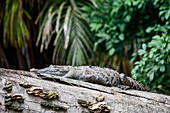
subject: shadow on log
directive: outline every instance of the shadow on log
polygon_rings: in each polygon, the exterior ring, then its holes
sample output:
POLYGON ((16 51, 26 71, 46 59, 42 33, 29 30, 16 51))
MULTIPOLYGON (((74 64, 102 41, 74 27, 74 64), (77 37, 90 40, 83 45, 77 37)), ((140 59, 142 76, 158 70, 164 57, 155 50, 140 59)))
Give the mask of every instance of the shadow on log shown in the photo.
POLYGON ((102 112, 119 113, 170 113, 170 96, 141 91, 133 90, 122 90, 116 87, 109 87, 76 80, 56 76, 48 75, 38 75, 34 73, 25 71, 4 69, 0 68, 0 112, 13 112, 36 113, 56 113, 54 112, 61 113, 87 113, 91 112, 98 113, 102 112))

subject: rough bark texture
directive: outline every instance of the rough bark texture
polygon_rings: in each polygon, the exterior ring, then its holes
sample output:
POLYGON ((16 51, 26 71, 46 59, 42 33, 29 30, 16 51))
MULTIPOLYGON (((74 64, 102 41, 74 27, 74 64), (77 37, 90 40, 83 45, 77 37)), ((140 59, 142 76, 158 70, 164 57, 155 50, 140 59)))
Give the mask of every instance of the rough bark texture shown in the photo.
POLYGON ((82 107, 78 104, 77 99, 79 99, 94 102, 96 101, 94 95, 98 95, 97 94, 106 96, 105 97, 104 103, 105 101, 111 108, 111 113, 170 113, 170 96, 163 95, 159 94, 134 90, 122 90, 116 87, 109 87, 90 83, 71 79, 56 76, 46 75, 46 79, 41 77, 39 77, 35 74, 31 72, 15 70, 11 70, 5 69, 0 68, 0 112, 16 112, 13 110, 7 109, 5 106, 5 98, 4 98, 7 93, 7 91, 3 89, 4 87, 5 81, 9 81, 11 82, 13 87, 11 93, 18 94, 23 94, 24 102, 25 103, 17 104, 19 103, 14 104, 24 108, 25 109, 21 112, 28 113, 34 113, 38 112, 43 113, 51 113, 55 112, 60 113, 82 113, 83 110, 87 109, 82 107), (29 95, 25 91, 29 88, 23 88, 18 84, 22 82, 25 82, 30 83, 34 86, 40 87, 47 91, 54 92, 59 92, 60 94, 59 99, 47 100, 45 100, 37 96, 29 95), (46 102, 51 103, 62 106, 68 106, 68 110, 66 111, 54 111, 47 108, 42 107, 39 102, 46 102))

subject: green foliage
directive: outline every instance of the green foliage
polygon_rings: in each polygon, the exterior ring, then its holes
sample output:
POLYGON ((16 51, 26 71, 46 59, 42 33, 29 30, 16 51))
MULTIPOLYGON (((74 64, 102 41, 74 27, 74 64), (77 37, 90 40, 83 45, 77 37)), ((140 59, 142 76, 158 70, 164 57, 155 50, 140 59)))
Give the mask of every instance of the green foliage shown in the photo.
POLYGON ((166 19, 169 23, 170 13, 170 7, 169 7, 170 5, 170 1, 168 0, 155 0, 153 3, 155 7, 159 8, 159 17, 160 17, 162 21, 166 21, 166 19))
POLYGON ((169 81, 170 73, 170 34, 166 34, 164 33, 161 35, 157 35, 153 36, 151 41, 147 44, 142 44, 142 48, 138 50, 138 55, 141 55, 142 57, 143 58, 139 61, 135 62, 135 66, 132 71, 133 77, 133 78, 138 79, 146 84, 149 84, 152 90, 155 90, 155 88, 158 92, 170 94, 170 91, 168 90, 170 87, 170 79, 169 81))
POLYGON ((147 26, 152 26, 158 23, 162 20, 168 20, 170 11, 169 6, 169 1, 165 0, 124 0, 126 1, 120 0, 93 0, 94 5, 90 7, 85 5, 82 9, 86 11, 87 13, 83 15, 90 18, 90 26, 92 31, 94 31, 96 37, 94 50, 99 49, 104 46, 98 46, 99 44, 101 45, 105 45, 105 47, 109 54, 112 55, 116 52, 117 53, 123 56, 124 56, 123 50, 125 46, 128 46, 129 57, 130 59, 132 48, 132 40, 137 40, 137 48, 140 48, 140 46, 142 42, 151 40, 150 35, 146 34, 145 30, 149 27, 147 26), (158 15, 158 13, 159 9, 160 11, 158 15))
POLYGON ((140 55, 142 59, 140 61, 136 61, 135 64, 135 66, 132 71, 132 74, 135 79, 139 79, 142 82, 146 84, 149 84, 152 90, 156 90, 157 92, 166 94, 170 94, 169 87, 170 89, 170 79, 169 81, 170 75, 170 20, 170 6, 169 8, 170 3, 169 1, 163 0, 155 0, 153 3, 153 4, 157 9, 158 7, 158 12, 159 18, 161 22, 159 22, 164 24, 165 25, 156 24, 152 27, 153 26, 148 26, 147 30, 146 28, 146 33, 150 35, 152 38, 152 40, 150 42, 141 44, 141 45, 138 51, 138 54, 134 53, 133 56, 132 61, 134 61, 137 55, 140 55))
POLYGON ((4 32, 3 30, 3 35, 4 39, 3 40, 4 44, 7 44, 8 40, 12 46, 19 47, 23 47, 23 46, 27 47, 27 42, 30 35, 26 24, 23 18, 24 15, 24 13, 27 18, 31 19, 31 17, 26 10, 23 9, 22 5, 22 1, 14 0, 6 0, 5 8, 4 23, 3 28, 4 32))
POLYGON ((170 81, 168 81, 169 64, 168 59, 169 50, 168 45, 169 41, 170 19, 170 2, 167 0, 108 0, 93 0, 93 6, 85 6, 81 8, 87 12, 83 15, 90 18, 90 25, 91 29, 95 34, 95 39, 94 50, 103 50, 104 46, 106 51, 107 50, 109 55, 114 57, 115 53, 121 56, 125 56, 125 57, 129 58, 133 55, 132 61, 135 61, 137 55, 140 55, 142 57, 141 61, 136 61, 135 66, 132 72, 133 77, 141 81, 146 84, 150 84, 152 90, 156 89, 160 92, 169 93, 168 90, 170 81), (125 47, 127 47, 127 54, 125 51, 125 47), (136 43, 132 42, 135 41, 136 43))
POLYGON ((96 5, 91 7, 85 6, 81 8, 87 12, 85 16, 88 16, 90 19, 90 24, 91 30, 95 32, 95 36, 97 37, 94 50, 95 49, 97 48, 101 49, 100 48, 99 44, 103 45, 104 44, 110 55, 112 55, 116 52, 123 56, 124 54, 124 46, 128 46, 130 52, 132 49, 132 41, 133 39, 137 39, 140 41, 144 39, 146 40, 146 38, 142 38, 145 36, 145 29, 150 25, 154 25, 155 21, 151 21, 153 17, 157 16, 154 11, 151 15, 149 13, 151 12, 150 10, 155 10, 152 6, 152 2, 149 0, 136 0, 138 1, 130 0, 124 0, 126 1, 118 0, 114 0, 114 2, 111 0, 96 0, 94 1, 96 5), (151 9, 149 10, 148 10, 149 7, 151 9))
POLYGON ((44 7, 40 13, 36 21, 40 21, 41 23, 39 34, 37 41, 37 46, 39 43, 41 39, 41 44, 40 51, 42 52, 44 48, 47 49, 52 39, 52 37, 56 37, 53 43, 55 47, 53 54, 53 62, 63 64, 81 65, 86 64, 89 62, 89 54, 92 55, 92 41, 89 39, 92 39, 92 35, 89 29, 85 18, 81 16, 82 14, 80 7, 89 2, 81 2, 73 0, 66 1, 62 1, 58 2, 53 0, 50 0, 46 2, 44 7))

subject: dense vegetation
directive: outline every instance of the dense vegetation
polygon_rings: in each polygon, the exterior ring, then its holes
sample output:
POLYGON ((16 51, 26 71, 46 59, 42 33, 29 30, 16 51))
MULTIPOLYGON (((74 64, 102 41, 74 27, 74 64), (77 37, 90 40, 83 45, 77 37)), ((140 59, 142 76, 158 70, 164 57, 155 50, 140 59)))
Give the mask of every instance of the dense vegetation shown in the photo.
POLYGON ((170 94, 170 79, 169 81, 170 75, 170 0, 91 0, 87 1, 73 0, 47 0, 49 1, 42 0, 38 1, 32 0, 7 0, 5 1, 0 1, 0 36, 2 37, 0 40, 0 66, 3 67, 21 69, 29 69, 32 67, 39 67, 41 68, 47 66, 52 63, 57 64, 84 65, 96 65, 114 68, 115 69, 144 83, 145 84, 150 86, 153 91, 166 94, 170 94))

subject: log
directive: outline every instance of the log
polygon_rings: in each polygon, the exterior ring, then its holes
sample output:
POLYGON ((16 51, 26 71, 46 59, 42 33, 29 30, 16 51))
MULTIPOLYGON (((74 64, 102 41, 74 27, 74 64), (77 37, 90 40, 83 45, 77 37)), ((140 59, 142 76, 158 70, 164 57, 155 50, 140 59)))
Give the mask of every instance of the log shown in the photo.
POLYGON ((97 84, 90 83, 77 80, 70 79, 57 76, 47 75, 49 74, 42 75, 38 75, 34 73, 26 71, 18 70, 13 70, 0 68, 0 112, 7 113, 7 112, 14 113, 12 112, 34 113, 80 113, 84 112, 85 113, 91 112, 98 113, 103 110, 103 112, 118 113, 170 113, 170 96, 159 94, 149 92, 134 90, 123 90, 119 88, 115 87, 109 87, 97 84), (81 104, 80 101, 92 103, 90 106, 84 106, 88 104, 81 104), (95 99, 102 95, 102 102, 95 99), (43 94, 52 94, 49 96, 43 98, 43 94), (24 88, 22 83, 29 83, 24 88), (39 89, 44 93, 38 93, 39 89), (38 90, 32 90, 32 88, 36 89, 37 87, 38 90), (27 88, 30 84, 31 88, 27 88), (23 98, 23 102, 19 102, 22 100, 23 98), (10 86, 9 88, 6 86, 10 86), (10 100, 12 97, 12 101, 10 100), (12 104, 9 103, 12 102, 12 104))

